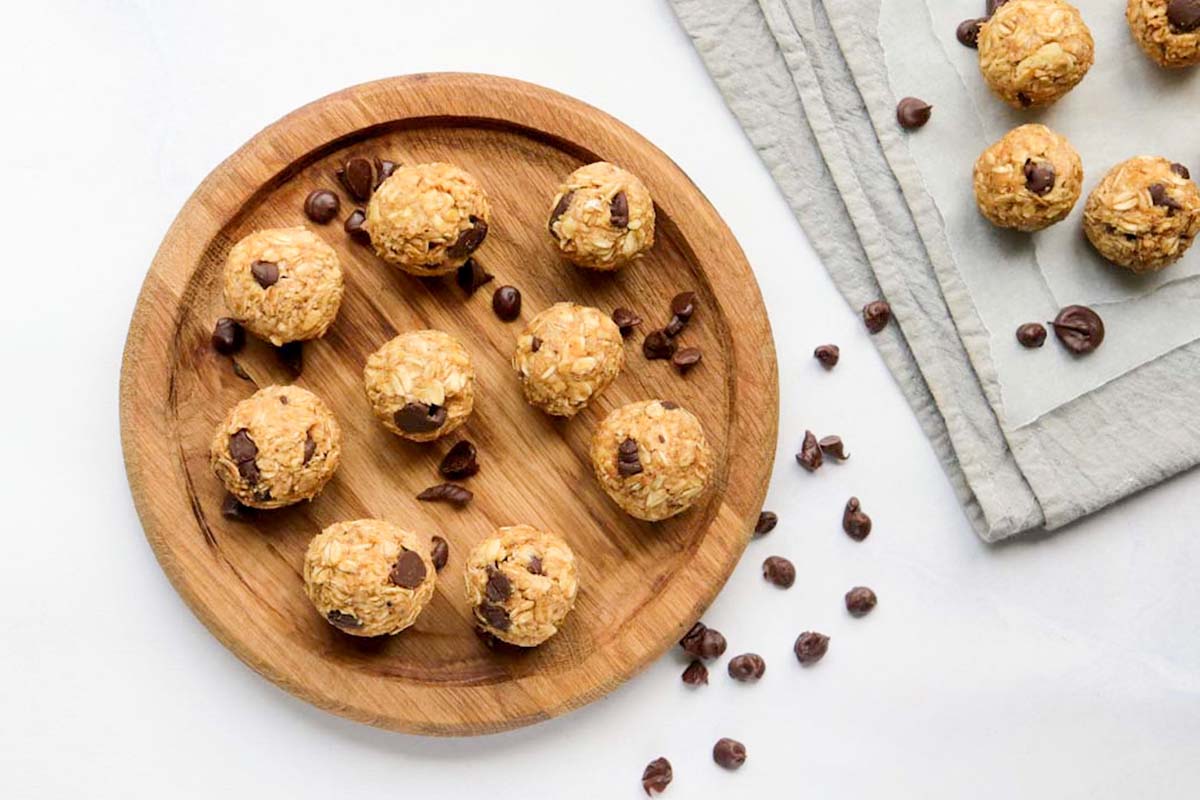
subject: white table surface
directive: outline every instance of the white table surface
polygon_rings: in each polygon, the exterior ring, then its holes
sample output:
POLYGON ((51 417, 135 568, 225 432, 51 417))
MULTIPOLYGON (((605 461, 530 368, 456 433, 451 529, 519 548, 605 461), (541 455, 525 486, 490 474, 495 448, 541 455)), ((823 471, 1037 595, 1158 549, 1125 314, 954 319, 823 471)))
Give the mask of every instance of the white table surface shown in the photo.
POLYGON ((639 798, 641 768, 659 754, 673 761, 676 778, 666 797, 1132 798, 1196 796, 1200 788, 1200 472, 1192 472, 1054 535, 989 547, 974 538, 919 427, 855 317, 840 298, 665 4, 659 0, 287 3, 86 2, 11 4, 0 32, 0 65, 7 111, 0 132, 6 294, 0 350, 12 381, 2 395, 5 566, 0 591, 0 795, 10 798, 415 797, 639 798), (173 216, 203 176, 259 129, 303 103, 348 85, 393 74, 436 70, 483 71, 527 79, 580 97, 630 123, 674 158, 710 198, 739 238, 767 298, 780 359, 781 437, 769 504, 783 520, 771 537, 755 542, 705 620, 727 633, 731 652, 759 651, 769 666, 758 686, 734 684, 718 666, 709 685, 693 692, 679 682, 683 660, 672 652, 611 696, 563 718, 513 733, 468 740, 431 740, 379 731, 317 711, 258 677, 211 637, 168 585, 141 533, 126 485, 118 436, 117 379, 126 326, 145 270, 173 216), (791 459, 805 428, 842 434, 854 458, 810 476, 791 459), (876 526, 866 543, 854 544, 839 531, 840 506, 851 493, 860 495, 876 526), (817 667, 801 671, 789 650, 797 633, 810 627, 832 635, 831 652, 817 667), (738 773, 725 773, 710 761, 710 745, 722 735, 745 741, 750 759, 738 773), (770 553, 791 557, 801 573, 790 592, 764 585, 759 564, 770 553), (841 594, 856 583, 875 587, 881 603, 867 619, 848 618, 841 594), (843 363, 826 374, 809 355, 825 340, 841 344, 843 363))

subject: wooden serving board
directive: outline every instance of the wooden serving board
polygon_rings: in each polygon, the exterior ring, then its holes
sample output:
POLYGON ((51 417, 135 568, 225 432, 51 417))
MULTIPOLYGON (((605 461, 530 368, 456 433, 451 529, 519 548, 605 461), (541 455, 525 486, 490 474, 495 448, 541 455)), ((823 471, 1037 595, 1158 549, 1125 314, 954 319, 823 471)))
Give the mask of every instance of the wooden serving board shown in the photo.
POLYGON ((127 473, 147 538, 172 583, 207 627, 247 664, 285 689, 322 708, 370 724, 407 732, 440 735, 480 734, 534 723, 598 699, 673 645, 714 598, 744 550, 763 500, 773 459, 778 413, 776 362, 768 321, 753 275, 733 235, 706 199, 670 159, 627 126, 586 104, 534 85, 483 75, 433 74, 389 79, 350 88, 307 105, 265 129, 209 175, 179 213, 151 265, 130 325, 121 378, 121 426, 127 473), (223 314, 220 273, 230 245, 256 228, 307 224, 337 249, 346 274, 346 293, 338 318, 324 338, 304 345, 304 370, 294 382, 319 394, 334 411, 344 431, 343 461, 333 480, 315 501, 233 523, 220 513, 224 492, 208 466, 211 433, 229 407, 262 386, 294 380, 269 346, 254 340, 234 358, 248 379, 208 345, 214 321, 223 314), (358 154, 410 163, 450 160, 477 176, 493 203, 489 235, 475 257, 497 279, 468 298, 453 279, 415 279, 384 264, 345 235, 340 224, 354 205, 333 177, 337 165, 358 154), (450 561, 439 576, 436 595, 413 628, 395 637, 358 640, 333 629, 313 610, 301 586, 302 556, 309 538, 334 521, 375 516, 450 542, 450 561), (589 436, 603 415, 626 402, 655 397, 675 400, 696 413, 705 427, 718 463, 713 487, 696 507, 676 519, 653 525, 626 517, 594 481, 588 457, 589 436), (525 522, 564 535, 579 558, 581 590, 576 608, 557 637, 535 650, 489 649, 474 633, 462 585, 467 550, 495 526, 525 522), (516 337, 531 315, 558 300, 636 310, 646 322, 627 342, 627 365, 614 384, 583 413, 569 421, 552 419, 526 405, 509 363, 516 337), (460 434, 431 445, 407 444, 377 424, 363 395, 362 368, 367 355, 398 332, 431 326, 461 337, 473 356, 478 378, 476 411, 460 434), (561 261, 545 229, 549 205, 558 182, 580 164, 611 160, 641 176, 656 201, 657 241, 650 255, 614 275, 583 272, 561 261), (641 337, 669 321, 668 300, 683 289, 698 292, 698 312, 681 340, 703 349, 704 362, 682 378, 668 363, 643 358, 641 337), (463 510, 415 501, 418 491, 440 481, 435 466, 459 437, 477 443, 482 471, 466 482, 476 499, 463 510), (301 213, 304 197, 317 186, 337 190, 344 206, 335 223, 314 226, 301 213), (521 320, 504 324, 491 312, 491 290, 507 282, 525 296, 521 320))

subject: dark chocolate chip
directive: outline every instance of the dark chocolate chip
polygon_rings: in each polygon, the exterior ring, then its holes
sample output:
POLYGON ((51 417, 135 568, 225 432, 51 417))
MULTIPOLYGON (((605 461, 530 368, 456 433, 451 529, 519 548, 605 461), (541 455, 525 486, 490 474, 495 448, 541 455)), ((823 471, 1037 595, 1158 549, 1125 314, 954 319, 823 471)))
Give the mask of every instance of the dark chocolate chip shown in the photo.
POLYGON ((651 360, 672 358, 677 348, 677 344, 662 330, 651 331, 644 339, 642 347, 644 356, 651 360))
POLYGON ((428 487, 417 495, 417 500, 428 502, 444 502, 459 506, 464 506, 473 499, 473 493, 464 487, 451 483, 444 483, 428 487))
POLYGON ((1029 95, 1024 92, 1018 92, 1017 95, 1018 102, 1024 107, 1028 107, 1032 104, 1033 100, 1029 95))
POLYGON ((1062 309, 1051 324, 1057 337, 1072 354, 1080 355, 1092 352, 1103 342, 1105 331, 1103 322, 1097 313, 1088 307, 1079 305, 1071 305, 1062 309))
POLYGON ((303 369, 303 344, 300 340, 283 344, 275 349, 276 356, 278 360, 292 375, 297 376, 301 374, 303 369))
POLYGON ((822 466, 823 462, 822 450, 816 437, 811 431, 806 431, 800 451, 796 455, 797 462, 809 472, 813 472, 822 466))
POLYGON ((966 47, 974 49, 978 47, 978 39, 982 23, 986 21, 985 17, 965 20, 959 24, 956 30, 956 37, 960 44, 966 47))
POLYGON ((402 588, 414 589, 421 585, 427 575, 427 570, 424 562, 418 553, 406 549, 399 556, 389 573, 389 581, 393 584, 402 588))
POLYGON ((264 290, 274 285, 279 279, 279 269, 277 264, 273 262, 261 260, 257 260, 251 263, 251 272, 254 279, 264 290))
POLYGON ((354 157, 347 160, 342 167, 336 171, 336 176, 346 190, 354 199, 365 202, 369 199, 376 185, 376 171, 375 164, 369 159, 362 157, 354 157))
POLYGON ((677 336, 683 331, 687 324, 687 320, 674 314, 671 319, 663 329, 663 333, 668 337, 673 338, 677 336))
MULTIPOLYGON (((316 443, 312 436, 311 431, 306 433, 306 437, 304 445, 303 464, 309 463, 316 451, 316 443)), ((287 399, 281 397, 281 401, 287 399)))
POLYGON ((679 642, 684 651, 700 659, 709 660, 720 657, 725 651, 727 644, 725 638, 717 631, 706 626, 701 622, 696 622, 679 642))
POLYGON ((554 224, 559 218, 568 209, 574 194, 574 189, 563 194, 556 204, 551 213, 548 223, 548 229, 551 235, 557 240, 558 236, 554 229, 554 224))
POLYGON ((346 219, 344 223, 344 231, 350 236, 352 240, 360 244, 366 245, 370 245, 370 237, 364 225, 366 217, 364 210, 355 208, 346 219))
POLYGON ((765 674, 765 662, 759 655, 752 653, 746 653, 732 658, 728 665, 728 674, 736 680, 743 682, 757 681, 765 674))
POLYGON ((498 288, 494 291, 492 304, 495 315, 503 321, 513 321, 520 315, 522 300, 520 291, 514 287, 506 285, 498 288))
POLYGON ((626 337, 632 332, 633 328, 642 323, 641 317, 631 310, 622 307, 618 307, 612 311, 612 320, 617 326, 622 336, 626 337))
POLYGON ((494 566, 489 566, 487 570, 488 578, 485 589, 487 599, 493 603, 503 603, 512 596, 512 585, 510 580, 504 573, 494 566))
POLYGON ((754 534, 760 536, 767 534, 774 530, 778 522, 778 517, 774 512, 766 511, 762 511, 759 516, 754 529, 754 534))
POLYGON ((1053 189, 1056 178, 1055 170, 1052 164, 1048 162, 1039 162, 1027 158, 1023 168, 1027 189, 1034 194, 1041 196, 1047 194, 1053 189))
POLYGON ((456 281, 458 285, 469 297, 480 287, 493 280, 494 276, 486 271, 473 259, 468 259, 456 272, 456 281))
POLYGON ((891 311, 890 306, 886 301, 873 301, 865 305, 862 310, 863 320, 870 334, 874 334, 878 333, 886 327, 891 317, 891 311))
POLYGON ((489 626, 501 631, 507 631, 511 625, 511 621, 507 610, 500 606, 485 603, 477 607, 477 612, 481 619, 489 626))
POLYGON ((675 366, 680 373, 686 373, 701 361, 702 357, 702 353, 700 349, 695 347, 685 347, 677 350, 671 359, 672 366, 675 366))
POLYGON ((824 437, 819 440, 818 444, 823 453, 828 455, 839 461, 844 461, 850 457, 848 453, 845 453, 843 440, 838 436, 833 435, 824 437))
POLYGON ((794 652, 800 664, 807 666, 817 662, 823 658, 827 652, 830 638, 820 633, 808 631, 799 635, 794 644, 794 652))
POLYGON ((248 433, 248 429, 241 428, 229 437, 229 450, 231 458, 237 463, 252 461, 256 458, 258 450, 256 445, 248 433))
POLYGON ((673 297, 670 304, 670 309, 673 314, 685 321, 689 321, 695 312, 696 308, 696 294, 691 291, 686 291, 678 294, 673 297))
POLYGON ((693 686, 708 684, 708 668, 698 659, 690 662, 682 674, 682 680, 685 684, 693 686))
POLYGON ((617 472, 624 477, 640 474, 643 470, 639 457, 638 443, 633 438, 626 438, 619 445, 617 451, 617 472))
POLYGON ((221 508, 221 513, 224 518, 235 521, 248 521, 252 519, 254 515, 255 509, 245 505, 239 501, 237 497, 231 493, 227 493, 223 500, 221 508))
POLYGON ((426 404, 419 402, 409 402, 394 413, 393 420, 396 426, 406 433, 417 434, 429 433, 440 429, 446 421, 446 411, 444 406, 426 404))
POLYGON ((673 771, 670 763, 666 758, 660 757, 650 762, 644 770, 642 778, 643 789, 648 796, 664 792, 673 779, 673 771))
POLYGON ((738 741, 728 738, 720 738, 713 747, 713 758, 715 763, 726 769, 735 770, 741 767, 745 762, 747 755, 745 746, 738 741))
POLYGON ((770 556, 763 563, 762 569, 764 578, 775 586, 782 588, 790 588, 794 583, 796 575, 795 567, 791 561, 781 556, 770 556))
POLYGON ((212 347, 218 352, 225 355, 231 355, 241 350, 245 343, 245 332, 241 324, 231 318, 224 317, 217 320, 211 338, 212 347))
POLYGON ((442 537, 434 535, 431 539, 430 553, 432 562, 436 571, 440 571, 448 563, 449 551, 448 542, 442 537))
POLYGON ((993 15, 999 7, 1005 4, 1009 0, 987 0, 986 7, 986 13, 989 18, 993 15))
POLYGON ((660 401, 660 405, 666 410, 673 410, 679 408, 678 404, 672 401, 664 400, 660 401))
POLYGON ((289 404, 289 399, 286 395, 282 395, 278 398, 281 405, 285 405, 285 406, 289 404))
POLYGON ((877 605, 877 595, 868 587, 854 587, 845 594, 845 604, 848 612, 854 616, 859 617, 868 613, 877 605))
POLYGON ((1180 163, 1174 163, 1170 166, 1173 172, 1186 180, 1190 179, 1190 173, 1187 167, 1180 163))
POLYGON ((843 530, 848 536, 856 541, 862 541, 871 533, 872 525, 870 517, 861 510, 861 503, 857 497, 852 497, 848 500, 844 510, 842 524, 843 530))
POLYGON ((543 569, 543 560, 537 555, 531 557, 527 567, 528 571, 532 574, 540 575, 544 574, 543 569))
POLYGON ((447 247, 446 252, 447 257, 454 260, 468 257, 482 244, 488 234, 488 225, 486 221, 473 215, 468 218, 472 226, 460 233, 456 241, 447 247))
POLYGON ((1169 212, 1182 209, 1182 205, 1167 193, 1167 187, 1160 183, 1154 183, 1149 188, 1149 192, 1154 206, 1159 206, 1167 208, 1169 212))
POLYGON ((629 209, 627 197, 625 191, 619 191, 613 197, 610 204, 610 221, 613 227, 618 228, 626 228, 629 223, 629 209))
POLYGON ((1200 28, 1200 0, 1170 0, 1167 6, 1167 19, 1174 33, 1189 33, 1200 28))
POLYGON ((340 200, 334 192, 326 189, 316 189, 309 193, 306 198, 303 206, 304 212, 309 219, 318 224, 327 224, 335 217, 340 208, 340 200))
POLYGON ((905 97, 898 103, 896 111, 896 118, 901 127, 905 129, 916 129, 925 125, 931 118, 932 106, 917 98, 911 97, 905 97))
POLYGON ((838 364, 840 357, 840 348, 832 344, 823 344, 814 349, 814 356, 825 368, 830 369, 838 364))
POLYGON ((439 464, 439 471, 444 477, 455 480, 461 480, 475 475, 479 470, 477 459, 477 452, 475 446, 469 440, 460 440, 451 447, 439 464))
POLYGON ((1040 348, 1044 343, 1047 336, 1047 330, 1041 323, 1026 323, 1019 326, 1016 332, 1017 341, 1023 346, 1027 348, 1040 348))
POLYGON ((335 609, 328 612, 327 617, 328 622, 341 629, 356 629, 362 627, 362 622, 353 615, 335 609))
POLYGON ((376 181, 375 188, 377 189, 380 184, 392 175, 399 165, 391 160, 375 158, 376 174, 376 181))
POLYGON ((543 343, 543 342, 540 338, 536 336, 531 336, 530 348, 531 352, 535 353, 539 351, 543 343))

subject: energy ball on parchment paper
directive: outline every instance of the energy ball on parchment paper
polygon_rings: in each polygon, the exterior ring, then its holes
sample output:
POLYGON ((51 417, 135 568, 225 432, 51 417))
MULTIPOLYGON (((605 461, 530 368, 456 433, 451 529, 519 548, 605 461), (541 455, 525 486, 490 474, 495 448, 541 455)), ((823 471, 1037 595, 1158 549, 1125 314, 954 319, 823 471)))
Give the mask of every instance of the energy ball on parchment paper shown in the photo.
POLYGON ((334 523, 312 539, 306 553, 303 571, 306 592, 318 611, 329 623, 348 634, 367 637, 393 634, 410 627, 433 596, 436 574, 427 545, 428 537, 420 537, 391 523, 372 518, 334 523))
POLYGON ((646 253, 653 246, 655 218, 653 202, 647 189, 640 179, 631 173, 607 162, 596 162, 577 169, 559 186, 552 201, 548 229, 565 258, 579 266, 605 271, 614 270, 646 253))
POLYGON ((1127 0, 1126 16, 1132 35, 1149 57, 1159 65, 1166 68, 1182 68, 1200 64, 1200 0, 1127 0))
POLYGON ((574 604, 578 588, 577 571, 574 553, 562 538, 527 525, 500 528, 474 547, 467 558, 465 576, 467 601, 472 608, 479 628, 505 642, 524 647, 533 647, 547 640, 556 633, 574 604))
POLYGON ((263 229, 250 234, 233 246, 226 260, 223 279, 224 298, 231 315, 253 333, 277 346, 290 342, 318 338, 324 334, 337 315, 344 291, 343 274, 336 252, 320 238, 302 226, 291 228, 263 229))
POLYGON ((1070 213, 1081 193, 1083 170, 1079 155, 1066 138, 1039 124, 1026 124, 1013 129, 983 152, 975 164, 973 181, 976 201, 981 213, 994 225, 1024 231, 1037 231, 1063 219, 1070 213))
POLYGON ((1180 259, 1200 233, 1200 192, 1185 166, 1160 157, 1138 156, 1123 162, 1112 168, 1090 193, 1084 208, 1084 229, 1087 237, 1105 259, 1136 272, 1157 271, 1180 259))
POLYGON ((428 276, 449 273, 462 266, 487 236, 490 206, 486 195, 474 177, 463 169, 447 163, 430 163, 399 167, 372 194, 366 212, 365 228, 376 253, 384 260, 413 275, 428 276))
POLYGON ((994 15, 982 25, 978 38, 979 64, 983 76, 993 92, 1014 108, 1047 107, 1066 94, 1083 79, 1094 61, 1094 40, 1076 7, 1060 0, 1010 0, 997 9, 994 15))
POLYGON ((708 485, 713 471, 713 458, 702 427, 696 417, 673 402, 651 400, 628 404, 610 413, 594 432, 590 454, 595 475, 606 492, 628 514, 642 520, 657 521, 679 514, 694 504, 708 485))
POLYGON ((421 442, 432 441, 457 429, 467 420, 474 407, 475 374, 469 354, 459 340, 447 333, 436 330, 420 330, 402 334, 387 342, 369 357, 364 369, 364 383, 367 397, 375 414, 388 430, 406 439, 421 442))
POLYGON ((537 314, 518 338, 512 361, 527 400, 530 404, 554 416, 572 417, 612 383, 624 365, 624 346, 620 330, 610 317, 595 308, 560 302, 537 314))
POLYGON ((265 387, 233 407, 215 432, 210 447, 210 461, 215 474, 242 504, 259 509, 272 509, 311 499, 320 492, 336 470, 340 458, 341 430, 330 409, 313 393, 294 385, 265 387))

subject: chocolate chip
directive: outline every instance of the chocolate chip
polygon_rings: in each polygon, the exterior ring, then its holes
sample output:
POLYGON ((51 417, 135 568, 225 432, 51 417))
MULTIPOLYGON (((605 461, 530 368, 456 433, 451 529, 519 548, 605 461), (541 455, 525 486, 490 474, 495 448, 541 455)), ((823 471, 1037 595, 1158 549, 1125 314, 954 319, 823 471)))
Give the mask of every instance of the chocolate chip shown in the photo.
POLYGON ((464 487, 451 483, 444 483, 428 487, 417 495, 417 500, 428 502, 444 502, 459 506, 464 506, 473 499, 473 493, 464 487))
POLYGON ((1024 107, 1028 107, 1032 104, 1033 100, 1029 95, 1024 92, 1018 92, 1017 95, 1018 102, 1024 107))
POLYGON ((1079 305, 1071 305, 1062 309, 1051 324, 1057 337, 1068 350, 1077 355, 1087 354, 1095 350, 1103 341, 1105 333, 1103 322, 1097 313, 1088 307, 1079 305))
POLYGON ((1050 192, 1055 185, 1056 175, 1053 165, 1048 162, 1037 162, 1032 159, 1026 159, 1023 169, 1027 189, 1034 194, 1041 196, 1050 192))
POLYGON ((1047 336, 1047 330, 1041 323, 1026 323, 1019 326, 1016 332, 1017 341, 1023 346, 1027 348, 1037 348, 1043 345, 1047 336))
POLYGON ((799 464, 809 472, 813 472, 822 466, 823 462, 822 450, 816 437, 811 431, 806 431, 800 451, 796 455, 796 459, 799 464))
POLYGON ((696 309, 696 304, 697 298, 695 292, 690 291, 686 291, 678 294, 673 297, 670 304, 670 311, 675 315, 686 321, 691 319, 696 309))
POLYGON ((775 529, 778 522, 778 517, 774 512, 766 511, 762 511, 759 516, 754 529, 754 534, 758 536, 766 535, 775 529))
POLYGON ((674 314, 671 319, 663 329, 663 332, 667 337, 674 338, 680 334, 685 328, 688 321, 674 314))
POLYGON ((613 227, 618 228, 627 228, 629 223, 629 209, 627 197, 625 191, 620 191, 613 196, 610 205, 610 221, 613 227))
POLYGON ((931 117, 932 106, 917 98, 911 97, 905 97, 898 103, 896 113, 897 121, 903 129, 916 129, 925 125, 931 117))
POLYGON ((469 297, 480 287, 493 280, 494 276, 486 271, 473 259, 468 259, 456 272, 456 281, 458 285, 469 297))
POLYGON ((874 334, 878 333, 886 327, 891 317, 891 312, 890 305, 884 301, 872 301, 864 306, 862 310, 863 320, 870 334, 874 334))
POLYGON ((1173 172, 1186 180, 1190 179, 1190 173, 1187 167, 1180 163, 1174 163, 1170 166, 1173 172))
POLYGON ((639 457, 638 443, 633 438, 625 438, 618 447, 616 464, 618 473, 622 476, 627 477, 640 474, 643 470, 639 457))
POLYGON ((440 429, 446 421, 446 411, 444 406, 426 404, 421 402, 409 402, 394 413, 393 420, 396 426, 405 433, 418 434, 428 433, 440 429))
POLYGON ((231 355, 241 350, 245 343, 245 332, 241 324, 231 318, 224 317, 217 320, 211 338, 211 345, 217 352, 226 355, 231 355))
POLYGON ((278 360, 292 375, 297 376, 301 374, 303 369, 303 343, 300 341, 286 343, 275 348, 275 353, 278 360))
POLYGON ((699 660, 693 660, 685 669, 682 675, 682 681, 689 686, 708 685, 708 668, 699 660))
POLYGON ((494 566, 489 566, 487 570, 488 578, 485 589, 486 598, 493 603, 503 603, 512 596, 512 585, 510 580, 504 573, 494 566))
POLYGON ((335 217, 340 208, 340 200, 334 192, 326 189, 315 189, 306 196, 303 208, 304 212, 309 219, 318 224, 327 224, 335 217))
POLYGON ((743 682, 757 681, 765 674, 765 663, 759 654, 747 653, 732 658, 728 665, 728 674, 736 680, 743 682))
POLYGON ((289 404, 289 399, 286 395, 282 395, 278 398, 281 405, 285 405, 285 406, 289 404))
POLYGON ((336 171, 336 176, 348 193, 355 199, 361 201, 368 201, 376 184, 376 169, 371 160, 363 157, 354 157, 347 160, 342 167, 336 171))
POLYGON ((645 793, 649 796, 655 793, 662 793, 672 781, 673 775, 671 764, 666 758, 660 757, 649 763, 643 772, 642 783, 645 793))
POLYGON ((353 615, 335 609, 328 612, 327 617, 328 622, 341 629, 356 629, 362 627, 362 622, 353 615))
POLYGON ((257 457, 258 448, 250 436, 247 428, 241 428, 229 437, 229 450, 231 458, 238 464, 249 461, 253 461, 257 457))
POLYGON ((536 353, 541 349, 543 342, 540 338, 536 336, 531 336, 530 348, 531 352, 536 353))
POLYGON ((537 555, 531 557, 527 567, 528 571, 532 574, 539 575, 543 575, 543 560, 537 555))
POLYGON ((468 217, 471 227, 461 233, 453 244, 447 247, 446 254, 449 258, 455 260, 468 257, 482 244, 488 234, 488 225, 486 221, 473 215, 468 217))
POLYGON ((374 188, 378 188, 384 181, 392 175, 399 165, 391 160, 375 158, 376 176, 376 183, 374 188))
POLYGON ((1182 205, 1167 193, 1167 187, 1160 183, 1154 183, 1149 188, 1149 192, 1154 206, 1160 206, 1169 209, 1169 212, 1182 209, 1182 205))
POLYGON ((393 584, 402 588, 414 589, 420 586, 426 578, 427 570, 423 560, 418 553, 406 549, 398 558, 389 573, 389 581, 393 584))
POLYGON ((245 505, 239 501, 237 497, 231 493, 227 493, 222 502, 221 509, 221 513, 224 518, 235 521, 248 521, 252 519, 256 510, 245 505))
POLYGON ((834 435, 823 437, 819 440, 818 444, 823 453, 829 455, 839 461, 843 461, 851 457, 844 450, 844 444, 841 437, 834 435))
POLYGON ((1200 0, 1170 0, 1167 6, 1167 18, 1171 28, 1177 33, 1189 33, 1200 28, 1200 0))
POLYGON ((344 231, 350 236, 352 240, 360 244, 366 245, 370 245, 370 237, 364 225, 366 217, 364 210, 355 208, 346 219, 344 223, 344 231))
POLYGON ((554 224, 568 208, 574 195, 574 189, 563 194, 556 204, 551 213, 548 223, 548 229, 551 235, 557 240, 558 236, 554 229, 554 224))
POLYGON ((763 563, 762 569, 764 578, 775 586, 782 588, 790 588, 794 583, 796 575, 795 567, 791 561, 781 556, 770 556, 763 563))
MULTIPOLYGON (((306 433, 306 437, 304 445, 304 451, 302 464, 308 464, 316 452, 316 443, 312 436, 311 431, 306 433)), ((286 400, 286 398, 281 398, 281 401, 286 400)))
POLYGON ((273 262, 261 260, 257 260, 251 263, 251 272, 254 279, 264 290, 274 285, 279 279, 279 269, 277 264, 273 262))
POLYGON ((966 19, 958 25, 956 31, 956 37, 960 44, 966 47, 974 49, 978 47, 978 39, 982 23, 986 21, 984 18, 966 19))
POLYGON ((826 369, 831 369, 839 363, 840 355, 840 348, 832 344, 823 344, 814 349, 814 356, 826 369))
POLYGON ((435 570, 440 572, 448 562, 449 552, 448 542, 442 537, 434 535, 431 539, 430 551, 431 555, 431 560, 434 566, 435 570))
POLYGON ((877 605, 877 595, 868 587, 854 587, 845 594, 845 604, 848 612, 854 616, 859 617, 868 613, 877 605))
POLYGON ((622 336, 627 337, 631 333, 633 328, 642 323, 642 318, 632 311, 622 307, 614 309, 611 316, 612 320, 617 326, 622 336))
POLYGON ((671 359, 672 366, 673 364, 681 374, 687 372, 701 361, 702 357, 702 352, 699 348, 693 347, 686 347, 678 349, 671 359))
POLYGON ((684 651, 700 659, 709 660, 720 657, 725 651, 727 644, 725 638, 717 631, 706 626, 701 622, 696 622, 679 642, 684 651))
POLYGON ((870 517, 861 510, 861 503, 857 497, 851 497, 846 504, 843 515, 842 526, 844 531, 848 536, 856 541, 862 541, 871 533, 872 525, 870 517))
POLYGON ((824 657, 828 649, 829 637, 819 633, 809 631, 799 635, 794 644, 794 652, 800 664, 807 666, 817 662, 824 657))
POLYGON ((498 288, 494 291, 492 304, 493 310, 497 317, 503 321, 511 321, 516 319, 520 313, 522 302, 520 291, 514 287, 506 285, 498 288))
POLYGON ((987 16, 990 17, 995 14, 996 10, 1001 6, 1005 4, 1009 0, 987 0, 986 9, 987 16))
POLYGON ((666 410, 673 410, 679 408, 678 404, 668 400, 660 401, 660 405, 666 410))
POLYGON ((735 770, 741 767, 745 762, 747 755, 745 747, 741 742, 728 738, 720 738, 713 747, 713 760, 720 766, 726 769, 735 770))
POLYGON ((500 606, 485 603, 477 607, 477 612, 483 621, 492 628, 503 631, 507 631, 511 625, 511 621, 507 610, 500 606))
POLYGON ((449 479, 460 480, 473 476, 479 471, 476 448, 469 440, 461 440, 452 446, 440 462, 438 469, 441 475, 449 479))
POLYGON ((655 330, 646 335, 642 347, 644 356, 649 360, 668 359, 673 356, 678 346, 663 330, 655 330))

